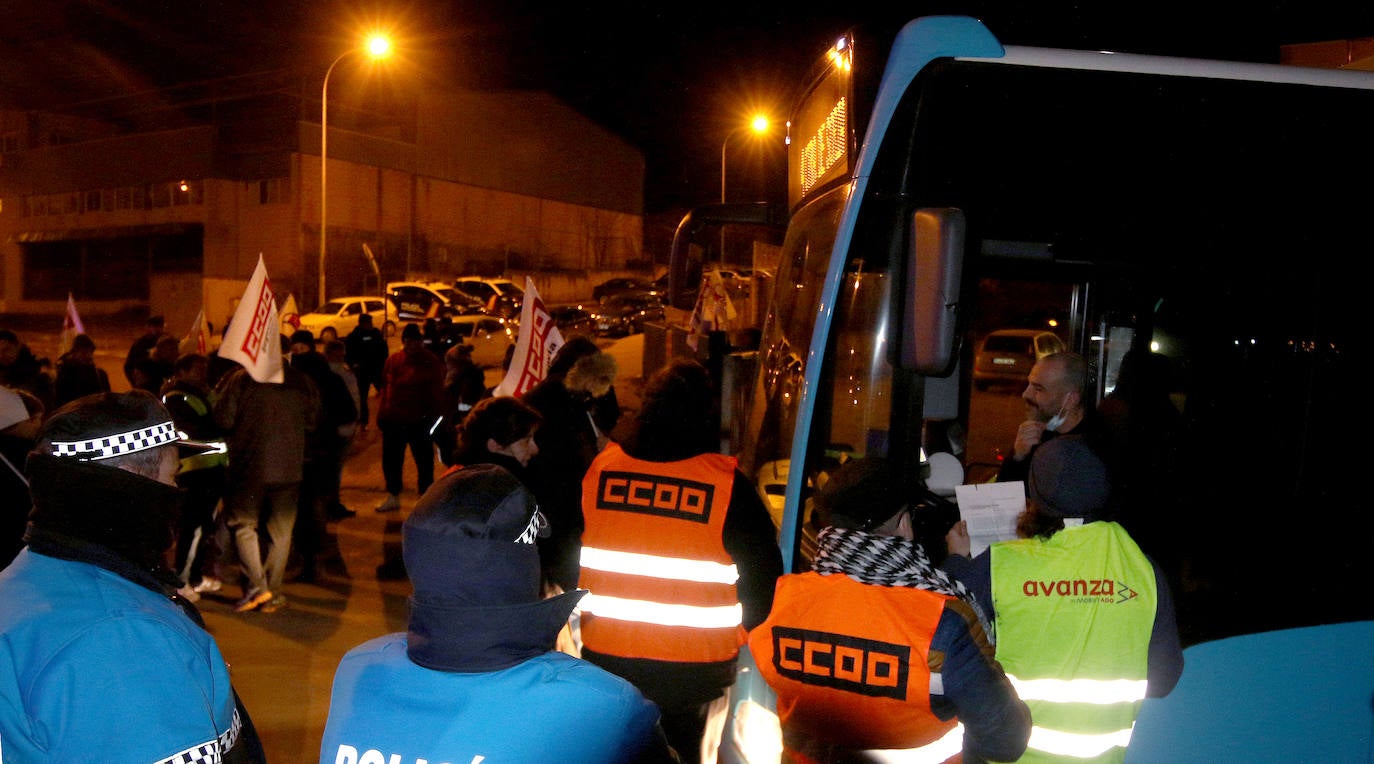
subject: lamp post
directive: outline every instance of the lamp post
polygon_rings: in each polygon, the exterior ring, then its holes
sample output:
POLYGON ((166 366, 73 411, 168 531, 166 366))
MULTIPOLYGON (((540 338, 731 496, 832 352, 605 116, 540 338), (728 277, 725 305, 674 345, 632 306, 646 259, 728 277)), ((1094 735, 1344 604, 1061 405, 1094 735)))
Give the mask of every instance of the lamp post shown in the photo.
POLYGON ((734 135, 745 130, 752 130, 756 135, 761 135, 767 132, 770 126, 768 118, 762 115, 755 115, 749 124, 738 127, 730 131, 722 142, 721 153, 721 192, 720 201, 723 205, 726 201, 726 159, 728 142, 734 135))
POLYGON ((321 96, 321 143, 320 194, 320 227, 318 297, 320 305, 326 303, 327 243, 327 142, 328 120, 327 98, 329 79, 335 67, 346 58, 356 53, 364 52, 374 60, 384 58, 390 53, 391 45, 389 38, 379 34, 375 34, 366 39, 364 47, 351 49, 337 56, 327 69, 323 81, 321 96))
MULTIPOLYGON (((739 126, 727 133, 721 148, 721 164, 720 177, 721 181, 720 204, 726 203, 726 163, 727 149, 730 138, 736 134, 745 130, 751 130, 757 135, 763 135, 768 131, 770 123, 767 117, 760 114, 754 116, 748 124, 739 126)), ((720 257, 723 261, 725 256, 726 238, 725 226, 720 227, 720 257)))

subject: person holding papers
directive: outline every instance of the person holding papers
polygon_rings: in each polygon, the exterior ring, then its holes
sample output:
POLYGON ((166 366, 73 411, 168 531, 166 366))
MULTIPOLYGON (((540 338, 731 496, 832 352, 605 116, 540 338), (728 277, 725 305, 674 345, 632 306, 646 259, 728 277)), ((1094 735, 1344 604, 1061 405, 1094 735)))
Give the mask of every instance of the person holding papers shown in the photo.
POLYGON ((1017 540, 997 542, 970 561, 970 540, 965 522, 957 523, 947 537, 950 554, 942 566, 971 591, 994 625, 996 658, 1031 711, 1034 722, 1028 750, 1037 760, 1122 761, 1143 698, 1167 696, 1182 673, 1183 659, 1171 595, 1162 573, 1118 524, 1104 519, 1110 487, 1105 466, 1080 435, 1062 435, 1039 445, 1030 461, 1027 482, 1028 502, 1017 524, 1017 540))

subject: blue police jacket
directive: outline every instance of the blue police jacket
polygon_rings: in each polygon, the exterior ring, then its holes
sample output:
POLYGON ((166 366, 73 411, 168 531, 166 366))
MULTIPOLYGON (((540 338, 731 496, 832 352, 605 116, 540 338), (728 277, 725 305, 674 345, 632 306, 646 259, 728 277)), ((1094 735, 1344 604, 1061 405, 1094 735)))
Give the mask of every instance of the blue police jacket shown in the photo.
POLYGON ((626 681, 584 661, 559 652, 549 652, 500 670, 470 673, 425 668, 407 656, 407 633, 396 633, 368 641, 345 654, 336 673, 320 757, 321 764, 357 764, 362 761, 439 762, 518 762, 522 764, 601 764, 635 760, 651 741, 659 710, 626 681))
POLYGON ((0 757, 13 762, 217 762, 234 747, 241 729, 227 667, 213 637, 167 597, 94 564, 55 558, 26 549, 0 575, 0 757))

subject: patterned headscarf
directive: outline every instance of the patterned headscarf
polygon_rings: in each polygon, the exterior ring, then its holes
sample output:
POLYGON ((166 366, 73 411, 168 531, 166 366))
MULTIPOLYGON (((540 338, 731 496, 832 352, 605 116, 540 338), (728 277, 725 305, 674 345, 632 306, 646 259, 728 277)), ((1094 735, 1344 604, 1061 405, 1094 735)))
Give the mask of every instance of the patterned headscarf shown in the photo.
POLYGON ((841 573, 867 584, 916 588, 956 597, 972 608, 990 639, 993 633, 991 624, 964 585, 933 565, 920 545, 902 537, 831 527, 823 528, 819 536, 817 553, 813 565, 814 571, 823 575, 841 573))

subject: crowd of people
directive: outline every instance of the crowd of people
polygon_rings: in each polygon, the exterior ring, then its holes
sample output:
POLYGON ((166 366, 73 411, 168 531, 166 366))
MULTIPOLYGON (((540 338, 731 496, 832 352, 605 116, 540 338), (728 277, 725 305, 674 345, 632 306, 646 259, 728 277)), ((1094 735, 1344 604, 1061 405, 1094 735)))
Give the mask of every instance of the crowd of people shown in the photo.
MULTIPOLYGON (((427 428, 443 406, 459 411, 444 400, 443 362, 435 354, 451 347, 450 357, 461 357, 463 348, 451 333, 434 332, 421 344, 419 327, 407 326, 403 352, 390 353, 387 338, 363 315, 349 336, 320 345, 308 330, 282 336, 283 382, 258 382, 239 364, 215 353, 182 352, 183 341, 166 333, 163 317, 153 315, 127 350, 122 368, 126 389, 152 393, 166 407, 180 432, 215 447, 204 453, 182 455, 174 481, 185 495, 167 562, 181 582, 180 596, 194 602, 237 578, 242 585, 235 610, 271 612, 286 605, 282 584, 288 578, 312 582, 322 571, 347 577, 330 523, 356 515, 340 499, 342 468, 352 440, 370 427, 368 399, 375 388, 375 425, 382 435, 391 507, 384 502, 378 511, 395 509, 403 449, 411 446, 419 476, 418 494, 432 482, 434 455, 427 428), (416 364, 427 372, 419 384, 407 372, 416 364)), ((9 466, 0 478, 15 500, 6 502, 0 528, 0 567, 23 549, 29 505, 24 466, 43 422, 66 404, 112 390, 108 373, 95 363, 96 343, 88 333, 76 334, 55 365, 34 353, 12 330, 0 329, 0 386, 26 409, 24 420, 0 426, 0 450, 9 466)), ((476 368, 475 394, 471 374, 463 374, 463 411, 485 394, 481 370, 476 368)))
POLYGON ((692 360, 673 360, 646 379, 639 404, 622 423, 614 359, 588 338, 573 337, 553 357, 545 380, 520 398, 493 397, 465 346, 408 324, 395 353, 365 315, 351 334, 321 347, 306 330, 282 337, 283 381, 265 383, 213 354, 180 353, 155 319, 130 349, 124 368, 129 392, 112 392, 87 335, 77 336, 52 373, 11 331, 0 330, 0 448, 6 494, 27 497, 0 525, 0 749, 23 762, 102 758, 114 738, 128 741, 117 758, 142 761, 263 761, 262 744, 193 603, 228 586, 234 611, 266 613, 287 606, 284 581, 347 574, 330 524, 356 515, 340 501, 341 470, 352 440, 373 425, 381 435, 384 513, 401 511, 408 452, 418 498, 402 522, 402 551, 375 571, 379 578, 408 578, 413 589, 406 630, 359 644, 337 666, 320 761, 419 759, 438 761, 694 762, 713 758, 707 721, 733 682, 742 646, 776 694, 783 761, 849 762, 871 749, 918 751, 929 761, 1121 760, 1142 699, 1168 694, 1183 670, 1168 577, 1131 537, 1141 512, 1117 490, 1142 478, 1117 470, 1113 434, 1145 413, 1139 398, 1091 408, 1083 358, 1064 351, 1037 362, 1023 397, 1028 411, 999 479, 1023 481, 1028 496, 1016 539, 995 543, 975 557, 962 521, 936 542, 919 534, 909 477, 878 455, 852 459, 835 470, 814 496, 816 542, 806 572, 785 573, 772 518, 752 481, 719 448, 719 403, 708 368, 692 360), (1100 598, 1059 585, 1084 581, 1131 587, 1100 598), (97 701, 104 695, 128 698, 119 711, 97 701), (70 713, 70 703, 109 711, 70 713))

